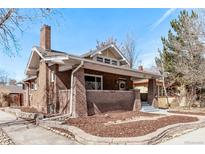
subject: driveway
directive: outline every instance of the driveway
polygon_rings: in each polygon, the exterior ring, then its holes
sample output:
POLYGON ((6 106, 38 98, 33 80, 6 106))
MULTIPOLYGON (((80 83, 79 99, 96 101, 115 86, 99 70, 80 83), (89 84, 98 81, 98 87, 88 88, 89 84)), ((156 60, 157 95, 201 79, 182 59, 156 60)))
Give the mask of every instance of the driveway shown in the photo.
POLYGON ((16 143, 14 144, 29 145, 65 145, 78 144, 77 142, 70 138, 65 137, 57 134, 45 129, 35 125, 28 123, 30 124, 19 123, 15 123, 20 120, 16 120, 16 116, 2 111, 0 109, 0 128, 2 128, 4 132, 6 132, 9 137, 16 143), (5 125, 5 123, 9 123, 12 125, 5 125))

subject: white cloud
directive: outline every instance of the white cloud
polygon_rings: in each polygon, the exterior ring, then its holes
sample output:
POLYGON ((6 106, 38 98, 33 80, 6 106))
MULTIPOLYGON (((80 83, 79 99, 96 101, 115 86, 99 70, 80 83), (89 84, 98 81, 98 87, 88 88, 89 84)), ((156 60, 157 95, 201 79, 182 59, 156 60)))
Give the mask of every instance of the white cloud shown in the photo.
POLYGON ((154 29, 158 26, 168 17, 176 10, 176 8, 172 8, 170 9, 163 14, 151 27, 151 31, 152 30, 154 29))

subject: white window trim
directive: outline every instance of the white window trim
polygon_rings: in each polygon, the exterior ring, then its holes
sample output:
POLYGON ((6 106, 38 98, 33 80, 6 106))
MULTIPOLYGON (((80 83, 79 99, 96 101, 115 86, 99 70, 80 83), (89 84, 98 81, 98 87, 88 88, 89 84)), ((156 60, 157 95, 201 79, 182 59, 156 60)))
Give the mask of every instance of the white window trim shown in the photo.
POLYGON ((54 82, 55 80, 55 75, 54 71, 51 71, 51 82, 54 82))
POLYGON ((110 63, 108 64, 115 66, 120 66, 119 63, 120 65, 120 61, 117 59, 115 59, 113 58, 100 55, 96 55, 94 58, 94 61, 95 59, 98 63, 99 62, 101 61, 97 61, 97 57, 99 57, 103 58, 103 62, 100 63, 103 63, 107 64, 109 63, 105 63, 105 59, 110 59, 110 63), (113 65, 112 62, 113 61, 117 61, 117 65, 113 65))
MULTIPOLYGON (((101 89, 99 90, 103 90, 103 76, 101 75, 89 74, 85 73, 84 76, 98 77, 101 78, 101 89)), ((96 84, 95 85, 95 91, 96 89, 96 84)), ((95 81, 96 83, 96 78, 95 77, 95 81)))

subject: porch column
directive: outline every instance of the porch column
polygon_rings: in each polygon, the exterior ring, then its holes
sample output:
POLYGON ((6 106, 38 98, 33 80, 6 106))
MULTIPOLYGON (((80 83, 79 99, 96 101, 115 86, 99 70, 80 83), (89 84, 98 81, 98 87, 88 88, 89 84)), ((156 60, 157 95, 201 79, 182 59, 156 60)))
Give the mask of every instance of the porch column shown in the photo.
POLYGON ((139 89, 135 89, 134 91, 133 89, 134 96, 134 100, 133 111, 139 111, 141 108, 141 103, 140 94, 140 90, 139 89))
POLYGON ((73 104, 73 116, 76 117, 80 117, 87 116, 87 103, 86 94, 85 83, 84 74, 84 70, 85 69, 81 68, 76 72, 74 74, 74 83, 73 104))
POLYGON ((57 64, 53 66, 54 68, 53 69, 55 76, 55 80, 53 89, 53 93, 54 97, 53 95, 53 101, 55 108, 54 109, 54 113, 59 113, 60 109, 59 94, 59 84, 58 86, 59 80, 58 75, 59 65, 57 64))
POLYGON ((152 105, 154 99, 157 94, 157 90, 156 79, 149 79, 148 84, 148 103, 152 105))

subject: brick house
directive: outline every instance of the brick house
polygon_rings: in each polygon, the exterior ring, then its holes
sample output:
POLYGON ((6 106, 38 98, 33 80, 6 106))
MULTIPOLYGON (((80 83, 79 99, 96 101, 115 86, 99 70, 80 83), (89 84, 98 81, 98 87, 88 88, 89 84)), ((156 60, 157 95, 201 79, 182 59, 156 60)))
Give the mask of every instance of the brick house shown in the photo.
POLYGON ((88 52, 80 56, 70 54, 54 50, 51 49, 51 27, 46 25, 41 28, 40 37, 40 47, 33 47, 25 72, 27 77, 24 81, 24 86, 26 90, 26 97, 27 99, 26 106, 30 106, 34 107, 40 111, 47 113, 58 113, 69 114, 74 117, 91 115, 104 112, 118 110, 139 110, 141 107, 140 94, 139 90, 133 90, 133 80, 138 79, 148 79, 150 84, 149 88, 148 99, 151 103, 156 93, 156 78, 159 78, 159 75, 151 72, 133 70, 129 68, 129 63, 114 43, 88 52))
POLYGON ((25 100, 24 96, 25 92, 22 88, 21 86, 13 85, 0 85, 0 107, 3 106, 3 107, 12 106, 23 106, 25 101, 25 100))

